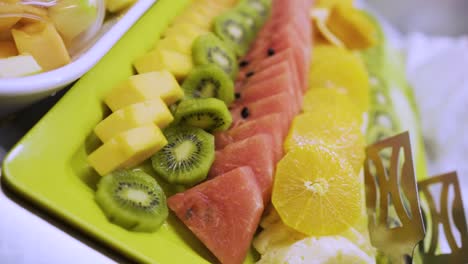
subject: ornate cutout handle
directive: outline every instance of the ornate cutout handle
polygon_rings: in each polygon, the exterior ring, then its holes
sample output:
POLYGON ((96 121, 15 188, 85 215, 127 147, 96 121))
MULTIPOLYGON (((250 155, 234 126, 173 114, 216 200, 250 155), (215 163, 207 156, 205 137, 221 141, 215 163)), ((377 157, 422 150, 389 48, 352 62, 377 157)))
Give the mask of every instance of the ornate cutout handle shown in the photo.
POLYGON ((418 191, 412 158, 409 134, 406 132, 381 141, 367 147, 364 167, 366 191, 366 202, 369 221, 369 229, 372 244, 392 260, 392 263, 408 263, 408 256, 413 256, 413 249, 424 237, 425 233, 420 206, 418 191), (392 219, 400 220, 395 228, 391 226, 392 219), (391 151, 389 161, 384 159, 389 157, 387 150, 391 151), (394 208, 394 212, 389 211, 394 208))
POLYGON ((430 225, 430 237, 426 238, 422 246, 422 256, 424 264, 449 263, 459 264, 464 263, 468 263, 468 237, 467 224, 464 210, 459 181, 456 172, 453 172, 429 178, 419 182, 418 185, 421 193, 426 200, 429 207, 429 212, 424 212, 430 214, 430 218, 426 217, 430 225), (437 254, 436 250, 440 247, 439 242, 439 226, 442 225, 444 233, 451 251, 450 253, 442 254, 437 254), (436 202, 437 194, 429 188, 436 185, 442 186, 439 198, 440 210, 437 209, 436 202), (456 242, 454 230, 458 232, 460 236, 460 245, 456 242), (454 194, 453 201, 449 200, 449 191, 452 187, 454 194), (449 218, 452 218, 454 223, 452 226, 449 218), (450 206, 450 202, 452 202, 452 206, 450 206))

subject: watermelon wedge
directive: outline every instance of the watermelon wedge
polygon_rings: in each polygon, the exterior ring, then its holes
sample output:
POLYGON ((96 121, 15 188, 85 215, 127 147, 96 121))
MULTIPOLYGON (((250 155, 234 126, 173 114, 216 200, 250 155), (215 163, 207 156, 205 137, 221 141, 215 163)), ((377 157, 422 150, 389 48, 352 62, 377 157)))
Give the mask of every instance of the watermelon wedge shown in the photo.
POLYGON ((241 94, 242 102, 245 103, 253 102, 265 98, 285 92, 290 94, 290 95, 294 100, 295 103, 292 105, 297 113, 299 113, 301 109, 302 105, 302 93, 300 93, 300 89, 298 89, 292 86, 293 80, 294 77, 289 73, 283 73, 283 74, 275 76, 261 82, 258 82, 252 85, 248 85, 242 90, 241 94))
POLYGON ((216 151, 215 160, 207 177, 211 179, 230 171, 239 167, 247 166, 251 167, 255 175, 255 178, 262 194, 263 200, 266 204, 270 201, 273 181, 273 176, 275 165, 272 139, 271 135, 265 134, 259 134, 230 144, 220 151, 216 151))
POLYGON ((177 216, 204 244, 218 259, 222 264, 241 264, 244 260, 250 247, 253 236, 258 226, 264 208, 262 198, 252 169, 248 167, 240 167, 194 187, 184 192, 176 194, 168 199, 168 206, 177 216))
POLYGON ((285 113, 289 124, 292 120, 292 119, 297 113, 294 108, 295 101, 293 97, 287 92, 276 94, 251 103, 243 103, 241 99, 231 110, 231 113, 233 121, 233 128, 250 120, 252 120, 274 113, 285 113), (248 116, 245 114, 248 113, 248 116))
POLYGON ((274 159, 275 163, 280 160, 283 155, 283 142, 288 132, 290 123, 288 121, 285 113, 275 113, 273 114, 267 115, 247 122, 237 127, 233 128, 228 131, 222 132, 215 134, 215 141, 216 149, 223 149, 228 145, 235 142, 240 141, 259 134, 267 134, 272 137, 273 143, 274 159))

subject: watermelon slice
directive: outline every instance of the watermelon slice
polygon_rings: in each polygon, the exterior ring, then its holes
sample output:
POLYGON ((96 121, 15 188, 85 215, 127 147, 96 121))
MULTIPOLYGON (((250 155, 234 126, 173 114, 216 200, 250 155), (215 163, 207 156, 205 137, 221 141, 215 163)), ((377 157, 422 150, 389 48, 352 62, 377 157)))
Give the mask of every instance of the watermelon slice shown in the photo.
POLYGON ((289 123, 287 119, 287 115, 284 113, 275 113, 268 115, 247 122, 237 127, 233 128, 228 131, 217 133, 215 135, 215 139, 216 149, 223 149, 229 144, 249 138, 258 134, 267 134, 271 136, 273 141, 274 161, 277 162, 283 157, 283 142, 289 130, 289 123))
POLYGON ((234 108, 231 109, 231 113, 233 120, 233 127, 235 127, 250 120, 252 120, 274 113, 285 113, 289 124, 297 113, 292 106, 295 104, 294 98, 288 93, 284 92, 279 94, 273 95, 251 103, 242 103, 242 100, 236 104, 234 108), (249 112, 247 117, 245 111, 249 112))
POLYGON ((293 87, 293 75, 289 73, 283 73, 283 74, 275 76, 261 82, 256 83, 252 85, 247 84, 245 88, 242 89, 241 97, 243 103, 247 103, 256 101, 267 97, 285 92, 289 93, 295 102, 293 105, 296 113, 300 112, 302 105, 302 93, 300 93, 300 89, 293 87))
POLYGON ((255 232, 257 228, 264 208, 262 198, 252 169, 248 167, 240 167, 194 187, 184 192, 176 194, 168 199, 168 206, 177 216, 205 245, 218 259, 222 264, 239 264, 243 262, 249 249, 255 232))
MULTIPOLYGON (((282 62, 286 61, 289 63, 291 71, 292 72, 296 75, 298 74, 297 67, 295 61, 294 54, 293 50, 291 48, 275 53, 275 55, 259 60, 261 59, 251 61, 248 68, 244 69, 242 69, 243 74, 244 73, 248 71, 254 71, 258 72, 273 66, 282 62)), ((244 77, 245 74, 240 75, 244 77)))
POLYGON ((251 167, 254 173, 264 201, 266 205, 270 201, 273 181, 273 175, 275 166, 272 139, 271 135, 265 134, 256 134, 256 135, 240 141, 230 144, 220 151, 216 151, 215 160, 208 175, 209 179, 216 177, 239 167, 247 166, 251 167))

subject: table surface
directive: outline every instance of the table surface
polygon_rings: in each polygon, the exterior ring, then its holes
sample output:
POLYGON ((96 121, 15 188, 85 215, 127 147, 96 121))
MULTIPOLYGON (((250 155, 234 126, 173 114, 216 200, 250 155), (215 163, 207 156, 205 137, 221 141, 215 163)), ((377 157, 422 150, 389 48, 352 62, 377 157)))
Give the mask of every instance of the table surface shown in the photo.
MULTIPOLYGON (((33 207, 13 194, 0 182, 0 264, 28 264, 33 263, 37 264, 72 263, 91 263, 96 264, 121 263, 126 261, 119 256, 69 227, 33 207)), ((0 167, 3 159, 7 152, 58 100, 67 91, 65 90, 56 95, 48 98, 24 110, 7 120, 0 118, 0 167)))

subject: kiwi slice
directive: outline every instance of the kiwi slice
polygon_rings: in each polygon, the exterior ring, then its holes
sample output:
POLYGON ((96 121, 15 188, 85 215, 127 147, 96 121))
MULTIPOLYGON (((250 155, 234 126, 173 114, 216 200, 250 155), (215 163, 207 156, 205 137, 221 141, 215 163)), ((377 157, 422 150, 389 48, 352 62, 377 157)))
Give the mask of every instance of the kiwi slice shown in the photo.
POLYGON ((244 23, 248 26, 249 34, 252 37, 256 36, 256 35, 264 23, 265 21, 263 17, 259 16, 255 10, 244 4, 236 6, 235 11, 237 13, 244 19, 244 23))
POLYGON ((154 178, 140 170, 119 170, 105 176, 100 180, 97 186, 97 191, 95 195, 95 200, 110 221, 127 229, 133 231, 152 232, 158 229, 166 219, 168 215, 168 211, 165 194, 154 178))
POLYGON ((241 0, 238 4, 238 6, 245 6, 250 9, 254 11, 255 11, 256 15, 260 17, 265 21, 268 17, 270 15, 271 7, 271 0, 241 0))
POLYGON ((228 106, 234 99, 234 84, 232 79, 221 69, 217 66, 213 65, 204 65, 196 67, 191 71, 182 84, 185 96, 189 98, 208 98, 213 97, 224 101, 228 106))
POLYGON ((198 127, 209 132, 223 131, 229 128, 232 122, 232 117, 225 103, 219 99, 213 98, 201 98, 199 99, 189 99, 183 100, 178 106, 174 118, 174 123, 198 127))
POLYGON ((212 33, 207 33, 196 38, 193 44, 192 49, 192 55, 194 64, 197 65, 215 64, 226 72, 232 79, 236 78, 238 71, 238 67, 236 58, 233 51, 220 39, 212 33))
POLYGON ((186 185, 193 185, 202 181, 206 178, 214 160, 215 154, 214 136, 199 128, 186 126, 173 126, 166 129, 164 133, 169 143, 151 158, 153 169, 162 177, 170 183, 186 185))
POLYGON ((233 49, 237 56, 241 57, 246 54, 253 38, 253 33, 246 22, 244 17, 239 14, 240 13, 233 11, 229 11, 231 12, 226 12, 219 16, 215 18, 214 23, 214 31, 218 37, 224 41, 233 49))

